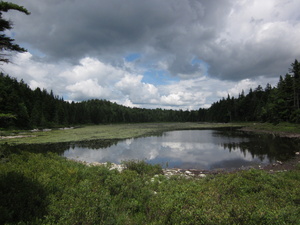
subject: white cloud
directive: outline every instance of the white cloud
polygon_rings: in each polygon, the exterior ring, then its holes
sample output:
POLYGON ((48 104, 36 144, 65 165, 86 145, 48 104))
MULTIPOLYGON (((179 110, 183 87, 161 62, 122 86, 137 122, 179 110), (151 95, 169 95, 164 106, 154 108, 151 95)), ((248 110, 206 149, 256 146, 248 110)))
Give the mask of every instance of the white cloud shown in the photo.
POLYGON ((8 64, 4 64, 2 67, 3 72, 9 74, 10 76, 22 79, 33 89, 37 88, 37 87, 54 90, 58 94, 63 94, 60 92, 61 86, 61 80, 57 76, 60 72, 66 65, 64 63, 54 64, 50 63, 46 63, 36 59, 31 53, 27 52, 17 54, 12 57, 12 63, 8 64))
POLYGON ((250 88, 253 88, 258 86, 257 82, 253 81, 249 79, 245 79, 235 84, 233 84, 233 87, 228 89, 228 90, 221 91, 217 91, 217 96, 226 98, 228 95, 237 97, 239 93, 240 94, 243 90, 246 94, 250 88))
POLYGON ((132 102, 134 102, 138 104, 143 104, 147 103, 150 104, 157 103, 157 100, 159 96, 158 90, 154 85, 142 82, 143 76, 141 75, 130 74, 126 74, 120 81, 116 83, 115 87, 120 91, 121 91, 123 95, 128 96, 128 98, 130 98, 132 102))
POLYGON ((121 69, 122 68, 113 67, 112 65, 103 63, 98 59, 89 57, 85 57, 80 60, 78 65, 73 66, 71 65, 70 64, 69 68, 64 68, 64 71, 59 76, 64 78, 69 82, 75 82, 82 81, 93 78, 97 78, 102 85, 108 85, 121 79, 127 72, 121 69))
POLYGON ((121 104, 125 106, 133 108, 134 107, 139 107, 139 105, 134 104, 131 102, 132 101, 127 98, 124 102, 119 102, 119 104, 121 104))
POLYGON ((70 93, 69 97, 72 99, 79 99, 83 97, 83 95, 85 99, 91 99, 95 98, 102 99, 108 99, 110 95, 110 90, 106 88, 104 88, 98 84, 98 79, 89 79, 87 80, 78 82, 72 85, 70 85, 66 86, 66 90, 69 91, 70 91, 70 93))
MULTIPOLYGON (((243 89, 246 93, 250 87, 255 88, 260 84, 263 86, 271 80, 263 77, 255 80, 245 79, 238 82, 226 81, 220 82, 219 80, 206 77, 201 77, 169 82, 163 85, 147 83, 143 81, 143 75, 134 72, 139 70, 139 68, 135 69, 135 65, 131 65, 131 73, 125 68, 117 67, 104 63, 97 59, 88 57, 81 59, 77 65, 62 63, 57 65, 45 62, 35 60, 30 53, 23 53, 18 55, 13 59, 16 63, 3 66, 3 70, 13 76, 24 80, 33 89, 37 87, 46 88, 48 91, 53 90, 55 95, 59 95, 65 99, 77 101, 95 98, 108 100, 131 107, 160 108, 189 109, 197 109, 200 107, 209 107, 211 103, 216 101, 228 95, 237 96, 243 89)), ((275 84, 278 78, 275 78, 271 84, 275 84)))
POLYGON ((246 78, 253 79, 260 76, 277 77, 286 71, 292 61, 296 58, 300 57, 300 48, 298 42, 300 35, 300 28, 299 15, 296 9, 300 7, 300 2, 296 0, 286 1, 268 0, 264 1, 254 0, 249 1, 236 1, 226 19, 226 24, 220 32, 218 36, 215 40, 211 39, 211 44, 204 56, 210 64, 210 74, 224 79, 230 79, 238 81, 246 78))

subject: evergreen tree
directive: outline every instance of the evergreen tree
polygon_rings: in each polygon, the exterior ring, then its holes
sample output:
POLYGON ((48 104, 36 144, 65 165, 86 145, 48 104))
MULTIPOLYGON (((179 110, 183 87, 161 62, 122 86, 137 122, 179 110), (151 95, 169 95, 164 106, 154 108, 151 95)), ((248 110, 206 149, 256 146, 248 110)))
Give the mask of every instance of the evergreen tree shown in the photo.
POLYGON ((20 12, 22 12, 28 15, 31 14, 24 7, 13 3, 1 1, 0 4, 0 33, 1 31, 0 38, 0 52, 1 50, 0 57, 0 62, 4 62, 8 64, 9 60, 5 51, 8 51, 25 52, 26 50, 18 45, 19 44, 14 44, 14 39, 8 37, 3 33, 4 31, 12 29, 12 22, 9 21, 3 18, 3 12, 6 12, 10 10, 16 10, 20 12))
POLYGON ((294 63, 291 64, 292 68, 290 68, 290 72, 294 73, 293 74, 293 93, 294 105, 295 109, 299 109, 300 93, 300 64, 296 58, 294 62, 294 63))

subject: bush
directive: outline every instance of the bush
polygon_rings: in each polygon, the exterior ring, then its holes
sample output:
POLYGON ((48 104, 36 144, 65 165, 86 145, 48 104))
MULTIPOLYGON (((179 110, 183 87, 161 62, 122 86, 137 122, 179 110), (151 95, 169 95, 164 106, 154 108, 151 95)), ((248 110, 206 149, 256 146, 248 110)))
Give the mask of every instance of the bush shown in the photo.
POLYGON ((10 173, 0 175, 0 209, 1 215, 0 220, 0 224, 9 223, 15 223, 19 221, 30 222, 42 217, 42 216, 46 214, 46 210, 49 203, 48 201, 47 194, 44 188, 37 180, 29 178, 25 176, 21 173, 15 172, 8 172, 10 173))
POLYGON ((147 175, 152 176, 156 174, 161 174, 163 173, 161 165, 158 164, 154 165, 149 164, 142 160, 131 160, 127 161, 123 161, 122 164, 124 165, 126 169, 136 171, 138 174, 143 175, 147 175))
POLYGON ((73 161, 67 160, 55 154, 37 154, 24 152, 19 154, 10 154, 8 162, 0 163, 0 224, 299 224, 300 208, 300 176, 299 170, 273 174, 258 170, 253 170, 224 175, 212 175, 202 179, 188 179, 178 176, 167 178, 162 175, 153 175, 162 172, 161 166, 149 165, 142 161, 129 161, 124 164, 129 167, 121 172, 110 170, 104 166, 87 166, 73 161))

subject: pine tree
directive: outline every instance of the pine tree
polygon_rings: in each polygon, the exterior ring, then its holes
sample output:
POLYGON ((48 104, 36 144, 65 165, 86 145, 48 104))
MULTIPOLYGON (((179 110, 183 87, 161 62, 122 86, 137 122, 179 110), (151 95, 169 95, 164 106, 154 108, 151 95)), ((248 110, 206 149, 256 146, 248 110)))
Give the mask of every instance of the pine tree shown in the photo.
POLYGON ((12 22, 3 18, 2 15, 3 12, 7 12, 10 10, 16 10, 24 13, 27 15, 31 14, 22 6, 12 3, 1 1, 0 4, 0 32, 3 34, 0 34, 0 52, 1 50, 0 57, 0 62, 4 62, 8 64, 9 60, 7 57, 8 55, 4 52, 7 51, 25 52, 26 50, 18 45, 19 44, 14 44, 14 39, 8 37, 4 34, 3 33, 4 31, 12 29, 12 22))
POLYGON ((293 74, 293 80, 294 98, 294 105, 295 109, 299 109, 300 93, 300 64, 296 58, 294 62, 294 63, 291 64, 292 68, 290 68, 290 72, 294 73, 293 74))

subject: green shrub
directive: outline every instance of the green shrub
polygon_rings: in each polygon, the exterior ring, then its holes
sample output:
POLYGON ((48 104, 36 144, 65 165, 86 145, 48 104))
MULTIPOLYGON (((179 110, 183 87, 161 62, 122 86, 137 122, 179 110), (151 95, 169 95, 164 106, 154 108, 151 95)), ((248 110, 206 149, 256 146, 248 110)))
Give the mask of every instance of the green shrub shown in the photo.
POLYGON ((38 181, 25 176, 21 173, 15 172, 10 172, 6 173, 0 173, 0 210, 1 214, 0 219, 0 224, 9 223, 15 223, 19 221, 29 222, 33 221, 37 218, 42 218, 46 214, 46 210, 49 203, 46 190, 38 181))
POLYGON ((161 165, 158 164, 154 165, 149 164, 142 160, 130 160, 126 161, 123 161, 122 164, 124 165, 126 169, 136 171, 138 174, 143 175, 147 175, 152 176, 156 174, 161 174, 163 173, 161 165))
POLYGON ((168 178, 161 175, 153 175, 162 172, 161 167, 148 165, 144 162, 124 162, 129 168, 121 172, 110 170, 104 166, 87 166, 77 162, 67 160, 55 154, 37 154, 24 152, 19 154, 8 154, 8 161, 0 164, 0 224, 299 224, 300 208, 300 174, 298 170, 273 174, 258 170, 252 170, 223 175, 213 175, 200 179, 188 179, 178 176, 168 178))

